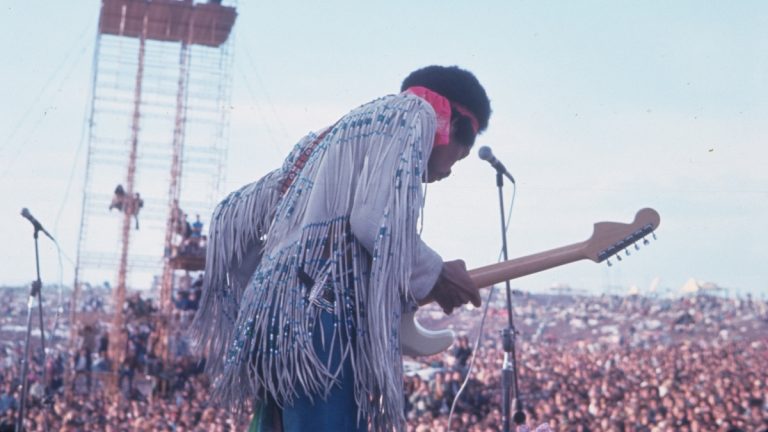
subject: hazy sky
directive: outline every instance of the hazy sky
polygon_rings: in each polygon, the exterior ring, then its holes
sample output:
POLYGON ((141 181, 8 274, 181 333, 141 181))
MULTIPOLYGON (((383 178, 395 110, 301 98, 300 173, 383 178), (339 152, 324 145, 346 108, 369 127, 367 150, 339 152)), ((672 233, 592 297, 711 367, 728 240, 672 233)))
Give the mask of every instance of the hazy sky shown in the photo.
MULTIPOLYGON (((476 143, 490 146, 516 177, 518 186, 509 234, 512 258, 586 239, 597 221, 629 222, 640 207, 655 207, 663 217, 657 241, 612 268, 586 261, 517 280, 514 287, 543 291, 556 283, 591 292, 625 292, 631 285, 646 290, 658 277, 659 287, 677 290, 691 277, 742 292, 768 292, 768 171, 763 167, 768 161, 768 3, 761 1, 630 1, 395 1, 355 2, 240 1, 234 45, 233 88, 227 191, 254 180, 277 165, 300 136, 331 123, 350 109, 380 95, 396 92, 403 77, 416 68, 430 64, 459 65, 474 71, 491 96, 493 112, 489 129, 476 143)), ((0 184, 3 246, 0 250, 0 283, 18 284, 34 279, 34 252, 29 223, 18 214, 26 206, 56 235, 66 256, 75 258, 86 148, 83 132, 89 93, 99 1, 5 0, 0 8, 0 83, 0 184)), ((429 187, 424 225, 424 238, 446 259, 465 258, 471 268, 494 262, 499 252, 498 204, 493 170, 474 155, 459 164, 451 178, 429 187)), ((42 280, 71 284, 73 265, 65 260, 60 277, 54 247, 41 241, 42 280)))

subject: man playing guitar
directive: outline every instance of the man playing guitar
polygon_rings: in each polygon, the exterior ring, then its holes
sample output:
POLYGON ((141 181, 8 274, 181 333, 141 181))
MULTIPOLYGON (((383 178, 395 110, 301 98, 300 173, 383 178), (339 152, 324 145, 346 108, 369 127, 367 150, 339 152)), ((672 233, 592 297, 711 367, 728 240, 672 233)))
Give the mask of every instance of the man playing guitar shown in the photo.
POLYGON ((226 197, 212 215, 202 299, 192 330, 206 358, 219 398, 232 402, 257 401, 254 425, 262 430, 315 431, 404 430, 400 322, 404 304, 436 301, 447 314, 468 302, 480 307, 478 288, 461 260, 445 262, 419 238, 417 224, 423 205, 423 183, 433 183, 450 175, 454 164, 468 155, 477 135, 487 128, 491 110, 486 92, 472 73, 457 67, 430 66, 411 73, 404 81, 399 94, 382 97, 353 110, 330 127, 302 138, 280 168, 226 197))

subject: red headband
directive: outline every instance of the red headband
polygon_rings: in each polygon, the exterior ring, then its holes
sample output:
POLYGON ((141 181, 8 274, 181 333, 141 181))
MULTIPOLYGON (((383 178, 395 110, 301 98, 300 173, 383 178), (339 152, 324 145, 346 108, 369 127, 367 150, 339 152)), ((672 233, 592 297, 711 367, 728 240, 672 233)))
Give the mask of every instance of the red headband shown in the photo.
POLYGON ((469 119, 475 134, 477 134, 479 129, 479 123, 474 115, 465 106, 450 101, 443 96, 423 86, 413 86, 405 90, 405 92, 411 93, 427 101, 433 108, 436 114, 437 119, 435 145, 447 145, 450 140, 451 107, 455 108, 459 113, 469 119))

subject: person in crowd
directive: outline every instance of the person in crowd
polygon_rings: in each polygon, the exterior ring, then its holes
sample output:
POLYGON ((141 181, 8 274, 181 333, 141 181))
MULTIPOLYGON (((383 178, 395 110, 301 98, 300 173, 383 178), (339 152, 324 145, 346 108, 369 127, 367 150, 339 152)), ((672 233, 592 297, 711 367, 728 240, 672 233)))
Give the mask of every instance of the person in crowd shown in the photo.
POLYGON ((114 193, 109 208, 110 211, 116 209, 133 217, 135 222, 135 229, 139 230, 139 222, 138 217, 140 210, 144 207, 144 202, 139 193, 137 191, 133 196, 129 196, 121 184, 118 184, 114 191, 114 193))
POLYGON ((185 311, 190 310, 189 292, 185 290, 178 290, 176 293, 177 296, 174 302, 175 307, 180 311, 185 311))
POLYGON ((98 352, 100 357, 105 360, 108 360, 109 340, 109 335, 107 330, 103 330, 99 338, 99 345, 98 352))
POLYGON ((127 394, 131 394, 134 388, 133 384, 136 373, 139 366, 139 361, 137 355, 133 350, 129 350, 126 354, 124 359, 120 366, 119 373, 118 384, 119 388, 124 390, 127 394), (124 382, 127 381, 127 388, 124 387, 124 382))
POLYGON ((93 354, 96 350, 97 346, 97 341, 98 331, 95 325, 91 323, 85 323, 79 333, 80 339, 80 359, 83 363, 81 370, 86 375, 86 382, 88 390, 90 391, 92 382, 93 354))
POLYGON ((115 189, 113 195, 109 208, 110 212, 111 210, 116 209, 119 211, 123 211, 123 207, 125 202, 126 194, 124 189, 122 185, 118 184, 115 189))
POLYGON ((456 361, 455 367, 463 373, 465 373, 467 369, 469 361, 472 355, 472 350, 469 344, 468 338, 466 336, 462 336, 457 339, 457 343, 454 349, 454 357, 456 361))
POLYGON ((203 224, 200 219, 200 215, 196 213, 196 220, 192 223, 191 228, 191 238, 195 243, 195 244, 199 246, 199 242, 202 236, 203 232, 203 224))
POLYGON ((10 380, 6 380, 3 387, 3 391, 0 395, 0 417, 5 416, 8 412, 17 408, 17 403, 16 392, 14 387, 14 383, 10 380))
POLYGON ((134 196, 131 202, 131 213, 134 218, 135 222, 135 229, 139 231, 139 218, 138 218, 140 210, 144 207, 144 202, 139 193, 137 191, 134 196))

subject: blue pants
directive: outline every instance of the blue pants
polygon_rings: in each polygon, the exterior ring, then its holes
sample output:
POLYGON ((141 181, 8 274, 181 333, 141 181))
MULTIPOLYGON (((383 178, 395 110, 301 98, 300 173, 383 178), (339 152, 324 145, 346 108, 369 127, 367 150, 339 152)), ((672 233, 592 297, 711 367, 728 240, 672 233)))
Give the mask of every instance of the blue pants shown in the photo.
MULTIPOLYGON (((355 400, 354 391, 354 379, 351 362, 347 360, 342 367, 340 384, 333 387, 325 400, 319 395, 314 395, 314 401, 307 394, 301 394, 294 399, 292 405, 286 405, 281 409, 273 399, 269 398, 257 405, 256 413, 249 430, 253 432, 301 432, 305 431, 320 432, 360 432, 367 431, 367 422, 364 418, 358 426, 357 421, 358 407, 355 400)), ((316 354, 321 360, 325 361, 333 354, 332 369, 338 367, 340 355, 338 351, 338 342, 332 354, 329 347, 323 346, 319 331, 315 331, 313 344, 316 354)), ((333 330, 333 315, 324 311, 320 314, 318 326, 322 326, 325 334, 330 335, 333 330)), ((330 344, 330 338, 326 336, 326 345, 330 344)))

